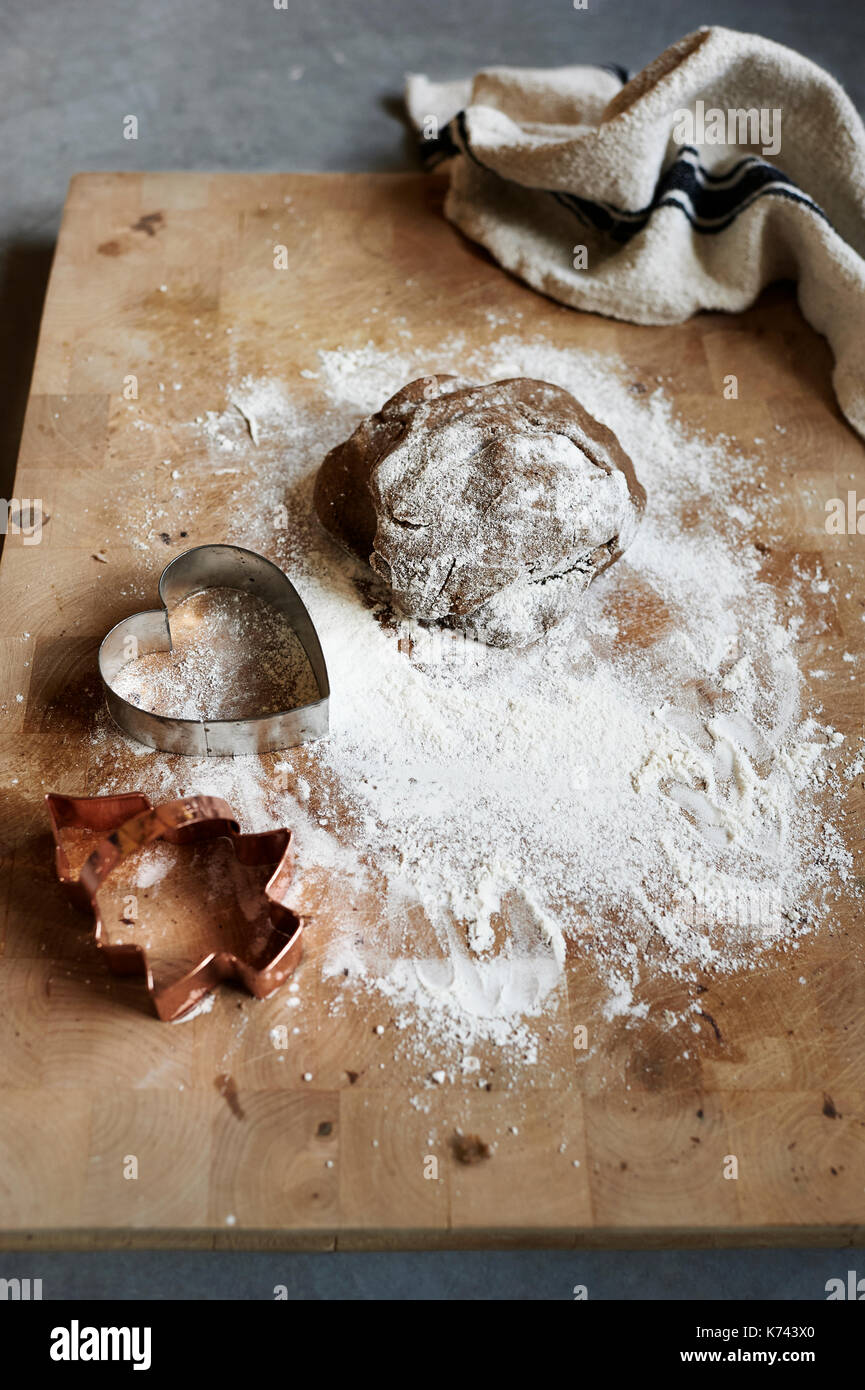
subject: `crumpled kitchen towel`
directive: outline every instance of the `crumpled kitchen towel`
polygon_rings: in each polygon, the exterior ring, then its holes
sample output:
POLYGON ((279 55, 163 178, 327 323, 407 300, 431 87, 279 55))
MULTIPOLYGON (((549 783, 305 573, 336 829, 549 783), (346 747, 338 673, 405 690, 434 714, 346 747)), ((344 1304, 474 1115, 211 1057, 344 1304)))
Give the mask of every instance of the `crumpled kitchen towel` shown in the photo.
POLYGON ((845 92, 824 70, 794 51, 756 35, 711 26, 680 39, 628 83, 622 70, 577 66, 548 70, 490 68, 468 81, 433 83, 420 75, 408 76, 407 107, 433 165, 445 164, 450 182, 444 211, 452 222, 535 289, 575 307, 643 324, 677 324, 701 309, 740 311, 772 280, 794 278, 802 313, 831 344, 835 359, 833 381, 840 408, 861 435, 865 430, 865 128, 845 92))

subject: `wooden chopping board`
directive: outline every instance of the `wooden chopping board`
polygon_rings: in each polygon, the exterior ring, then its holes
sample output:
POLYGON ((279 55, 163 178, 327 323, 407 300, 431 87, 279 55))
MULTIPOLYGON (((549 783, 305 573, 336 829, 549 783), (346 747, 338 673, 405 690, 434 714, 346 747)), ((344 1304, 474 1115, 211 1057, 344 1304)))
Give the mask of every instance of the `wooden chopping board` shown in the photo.
MULTIPOLYGON (((491 314, 522 315, 526 333, 619 355, 648 380, 662 373, 681 417, 710 431, 764 439, 771 477, 784 478, 774 521, 786 544, 772 559, 781 577, 792 556, 853 563, 852 594, 802 636, 802 665, 831 671, 818 687, 826 721, 858 739, 863 697, 841 654, 862 651, 865 557, 862 537, 825 534, 824 499, 865 493, 865 453, 833 402, 828 349, 800 318, 790 291, 776 288, 743 316, 704 315, 683 326, 651 330, 571 312, 528 291, 456 234, 441 217, 442 182, 417 175, 90 175, 72 181, 47 301, 17 472, 16 497, 40 498, 48 519, 40 546, 8 536, 0 572, 3 823, 0 868, 0 1229, 2 1245, 331 1247, 855 1242, 865 1234, 865 954, 855 905, 841 902, 838 930, 805 940, 795 960, 708 984, 688 1060, 668 1034, 609 1020, 592 1059, 574 1055, 571 1025, 597 1013, 598 985, 575 960, 541 1030, 541 1065, 511 1074, 490 1049, 482 1060, 492 1087, 480 1091, 474 1078, 425 1093, 425 1112, 411 1106, 423 1067, 396 1060, 362 1008, 327 1017, 328 992, 317 971, 325 932, 309 933, 300 979, 302 1032, 286 1056, 269 1043, 278 1007, 223 989, 212 1012, 181 1026, 162 1025, 148 1012, 141 987, 112 980, 55 885, 42 795, 92 789, 95 649, 109 626, 141 605, 125 596, 134 584, 153 594, 162 565, 186 545, 222 539, 229 496, 216 493, 191 521, 187 539, 110 549, 107 565, 97 560, 120 507, 136 519, 138 502, 124 485, 132 464, 160 472, 152 441, 128 428, 124 378, 138 376, 142 412, 166 410, 153 385, 183 379, 182 418, 221 403, 230 360, 294 380, 317 347, 389 346, 389 322, 403 314, 421 347, 458 325, 469 345, 487 342, 491 314), (456 1128, 497 1144, 491 1159, 462 1164, 448 1139, 456 1128), (274 276, 272 256, 286 199, 296 213, 287 274, 274 276), (737 372, 741 398, 724 400, 724 375, 737 372), (726 1156, 737 1155, 739 1178, 724 1178, 726 1156)), ((847 832, 851 848, 861 841, 864 793, 851 783, 847 832)))

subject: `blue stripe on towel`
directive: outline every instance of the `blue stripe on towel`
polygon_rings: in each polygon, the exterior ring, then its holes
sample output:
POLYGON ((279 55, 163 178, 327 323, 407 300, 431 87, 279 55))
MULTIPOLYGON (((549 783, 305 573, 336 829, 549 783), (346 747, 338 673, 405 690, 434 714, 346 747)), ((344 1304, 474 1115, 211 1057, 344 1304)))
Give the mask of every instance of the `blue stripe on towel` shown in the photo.
MULTIPOLYGON (((661 207, 678 207, 696 231, 709 235, 724 231, 744 211, 760 198, 766 196, 783 197, 808 208, 830 225, 830 220, 820 206, 776 166, 755 155, 745 156, 724 172, 709 171, 700 163, 698 150, 692 146, 683 146, 679 155, 660 175, 652 201, 645 207, 631 211, 557 190, 544 190, 585 224, 589 224, 623 244, 645 228, 655 210, 661 207)), ((425 158, 430 167, 461 152, 487 172, 502 177, 482 162, 471 147, 464 109, 456 115, 436 141, 423 143, 425 158)))

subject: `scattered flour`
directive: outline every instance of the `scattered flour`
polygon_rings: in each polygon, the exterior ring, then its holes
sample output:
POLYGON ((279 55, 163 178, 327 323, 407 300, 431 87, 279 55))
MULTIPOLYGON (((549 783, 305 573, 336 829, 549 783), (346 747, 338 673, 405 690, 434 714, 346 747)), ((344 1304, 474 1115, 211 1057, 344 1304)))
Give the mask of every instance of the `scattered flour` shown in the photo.
POLYGON ((182 719, 237 719, 276 713, 311 703, 319 698, 316 681, 304 649, 286 620, 259 597, 233 589, 213 588, 193 595, 177 606, 170 615, 172 651, 151 653, 127 662, 113 682, 116 692, 132 703, 164 716, 182 719))
POLYGON ((137 888, 144 889, 149 888, 161 882, 176 863, 177 857, 176 849, 167 843, 157 842, 143 851, 136 859, 136 874, 133 882, 137 888))
MULTIPOLYGON (((706 972, 753 969, 769 946, 791 949, 824 918, 851 865, 839 830, 827 820, 821 788, 839 753, 835 733, 803 714, 797 646, 807 604, 826 581, 801 569, 780 592, 761 577, 765 554, 752 543, 748 526, 766 513, 760 464, 741 455, 733 442, 686 432, 659 386, 633 382, 622 364, 610 358, 505 336, 479 354, 452 343, 433 362, 407 349, 320 352, 313 387, 246 378, 227 385, 225 407, 198 418, 185 431, 190 448, 206 445, 204 469, 218 474, 227 454, 237 466, 230 539, 262 552, 284 567, 306 601, 321 636, 333 690, 330 739, 281 754, 275 765, 255 759, 141 759, 140 786, 156 796, 209 791, 232 802, 246 830, 283 822, 297 829, 299 876, 323 873, 333 882, 326 973, 349 993, 368 989, 389 1001, 397 1029, 466 1052, 477 1040, 492 1039, 529 1063, 537 1058, 536 1018, 564 987, 565 963, 598 972, 607 985, 606 1017, 644 1018, 639 984, 655 971, 695 983, 706 972), (406 381, 442 369, 489 381, 521 374, 561 384, 619 436, 649 494, 644 523, 628 554, 588 591, 581 612, 527 651, 511 652, 399 619, 369 573, 338 551, 311 516, 312 479, 324 453, 406 381), (383 901, 381 934, 357 934, 349 904, 371 886, 383 901)), ((96 741, 116 737, 102 724, 96 741)))

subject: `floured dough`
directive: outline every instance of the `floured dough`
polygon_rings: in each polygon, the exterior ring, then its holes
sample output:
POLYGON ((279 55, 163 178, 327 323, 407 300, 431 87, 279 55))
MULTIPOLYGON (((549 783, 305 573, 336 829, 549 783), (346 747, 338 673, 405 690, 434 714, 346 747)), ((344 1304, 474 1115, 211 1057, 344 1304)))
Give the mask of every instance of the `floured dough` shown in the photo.
POLYGON ((396 604, 409 616, 461 628, 496 646, 521 646, 535 640, 574 608, 593 577, 619 557, 636 534, 646 495, 613 433, 588 414, 568 392, 549 383, 521 378, 480 385, 442 374, 409 383, 326 456, 316 480, 315 508, 323 524, 343 545, 366 561, 391 587, 396 604))

